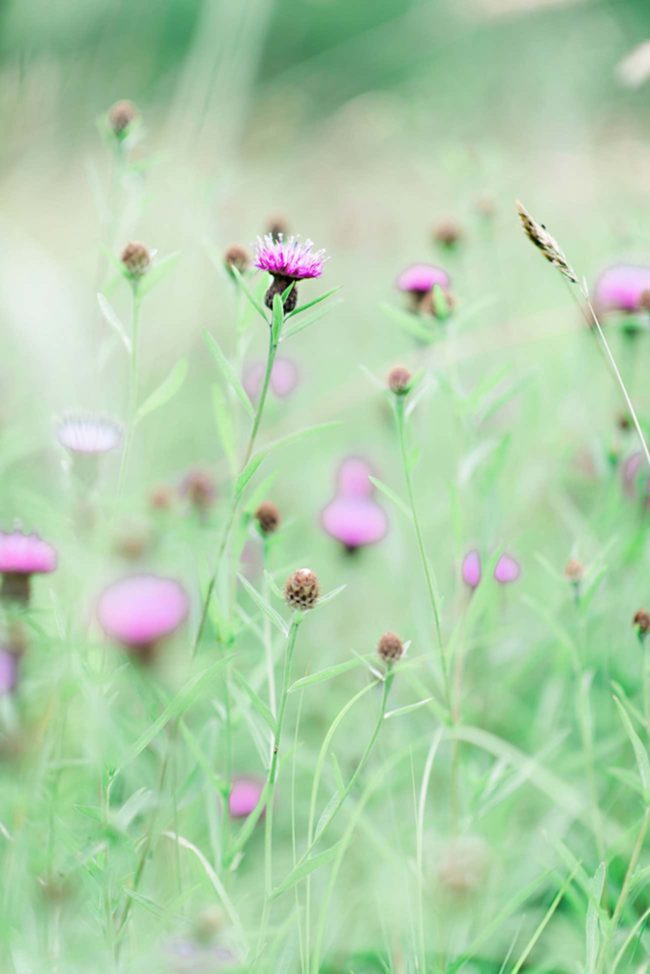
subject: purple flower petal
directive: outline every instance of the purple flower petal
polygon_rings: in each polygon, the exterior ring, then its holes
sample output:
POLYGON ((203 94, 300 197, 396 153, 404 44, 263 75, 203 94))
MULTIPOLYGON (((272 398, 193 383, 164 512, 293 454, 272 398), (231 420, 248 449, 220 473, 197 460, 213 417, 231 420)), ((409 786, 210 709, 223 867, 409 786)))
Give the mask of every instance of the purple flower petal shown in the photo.
POLYGON ((515 582, 520 576, 521 570, 519 563, 513 557, 505 553, 499 558, 494 571, 494 579, 501 584, 507 584, 515 582))
POLYGON ((650 267, 620 264, 611 267, 604 271, 598 280, 595 287, 595 303, 604 310, 617 310, 630 312, 640 310, 642 295, 650 290, 650 267))
POLYGON ((0 532, 0 573, 30 574, 51 572, 55 570, 57 565, 57 557, 55 549, 35 534, 27 535, 18 530, 10 533, 0 532))
POLYGON ((339 494, 349 497, 368 498, 374 494, 374 488, 368 477, 372 474, 372 468, 366 460, 358 457, 349 457, 342 461, 337 474, 337 486, 339 494))
POLYGON ((433 265, 425 264, 415 264, 406 268, 397 279, 396 285, 399 290, 408 292, 425 293, 431 291, 436 284, 445 289, 449 287, 450 277, 444 269, 433 265))
POLYGON ((301 242, 297 236, 292 236, 286 242, 281 235, 276 240, 268 233, 264 238, 258 237, 256 246, 255 265, 258 269, 265 270, 271 274, 296 280, 315 278, 321 276, 326 258, 324 250, 314 251, 312 240, 301 242))
MULTIPOLYGON (((275 395, 282 398, 292 393, 298 384, 299 376, 297 366, 290 359, 277 357, 271 373, 270 386, 275 395)), ((244 388, 252 402, 256 402, 260 394, 265 370, 265 364, 262 360, 249 366, 245 371, 243 379, 244 388)))
POLYGON ((12 691, 16 685, 18 672, 18 660, 16 654, 5 648, 0 648, 0 696, 8 693, 12 691))
POLYGON ((384 510, 374 501, 367 498, 352 496, 338 496, 323 510, 322 523, 326 532, 349 549, 354 549, 377 542, 383 538, 387 532, 388 520, 384 510))
POLYGON ((174 580, 153 575, 135 575, 120 580, 107 588, 100 597, 97 610, 98 617, 103 629, 108 635, 129 648, 149 647, 174 631, 186 617, 189 605, 188 596, 180 584, 174 580))
POLYGON ((474 590, 480 583, 482 576, 482 567, 480 554, 477 549, 472 549, 465 555, 462 565, 462 578, 466 585, 474 590))
POLYGON ((246 817, 252 813, 257 805, 263 790, 263 784, 256 778, 242 776, 233 779, 228 805, 230 815, 234 818, 239 818, 246 817))

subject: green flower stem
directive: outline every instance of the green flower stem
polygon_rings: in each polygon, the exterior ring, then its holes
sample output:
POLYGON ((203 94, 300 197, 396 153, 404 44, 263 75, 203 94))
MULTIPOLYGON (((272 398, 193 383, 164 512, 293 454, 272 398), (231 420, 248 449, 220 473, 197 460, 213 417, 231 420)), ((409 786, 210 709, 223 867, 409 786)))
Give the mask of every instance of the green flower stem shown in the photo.
MULTIPOLYGON (((204 601, 197 631, 192 647, 192 656, 195 655, 201 640, 207 619, 210 605, 232 529, 235 518, 239 500, 239 496, 234 492, 227 512, 221 539, 217 553, 215 565, 210 578, 204 601)), ((260 425, 269 387, 271 375, 279 342, 279 332, 274 338, 273 329, 269 324, 269 346, 262 388, 256 408, 250 435, 238 477, 242 474, 251 459, 260 425)))
POLYGON ((141 299, 139 295, 137 282, 133 281, 132 286, 132 316, 131 351, 129 373, 128 405, 124 447, 122 453, 118 483, 118 497, 122 492, 127 469, 129 456, 132 445, 138 401, 139 369, 139 342, 141 299))

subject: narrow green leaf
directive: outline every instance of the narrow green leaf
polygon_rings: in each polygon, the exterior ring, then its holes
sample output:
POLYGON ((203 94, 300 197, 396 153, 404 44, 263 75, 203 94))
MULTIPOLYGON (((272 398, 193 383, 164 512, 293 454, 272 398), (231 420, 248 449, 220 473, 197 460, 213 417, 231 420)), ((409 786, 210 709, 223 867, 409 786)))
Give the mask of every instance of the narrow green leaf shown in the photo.
POLYGON ((204 338, 218 365, 225 380, 232 389, 244 407, 249 417, 254 419, 254 408, 239 379, 236 374, 234 369, 224 354, 215 338, 206 330, 204 330, 204 338))
POLYGON ((299 864, 280 885, 273 890, 272 897, 274 898, 286 891, 290 889, 317 869, 333 860, 336 856, 339 850, 341 843, 339 842, 322 852, 307 859, 299 864))
POLYGON ((586 955, 585 974, 596 974, 596 969, 600 948, 600 918, 601 912, 600 905, 603 893, 606 875, 606 868, 605 863, 601 861, 590 884, 590 896, 587 913, 586 934, 586 955))
POLYGON ((239 574, 238 579, 251 598, 260 609, 269 619, 276 628, 286 637, 288 634, 289 628, 277 611, 270 605, 250 583, 245 577, 239 574))
POLYGON ((284 321, 284 301, 294 286, 293 281, 290 286, 283 292, 282 296, 276 293, 273 297, 272 320, 272 328, 273 340, 277 345, 284 321))
POLYGON ((411 510, 393 490, 377 478, 369 475, 370 482, 396 506, 408 520, 413 521, 413 516, 411 510))
POLYGON ((132 348, 132 343, 119 317, 106 297, 101 292, 97 292, 97 298, 98 304, 103 316, 107 322, 115 331, 125 346, 129 354, 131 354, 132 348))
POLYGON ((622 721, 628 737, 632 745, 642 785, 644 802, 650 805, 650 761, 645 747, 635 730, 621 701, 615 695, 614 700, 619 712, 622 721))
POLYGON ((276 449, 292 443, 300 439, 305 436, 326 431, 341 426, 343 421, 337 420, 325 422, 290 433, 271 442, 261 449, 261 450, 256 456, 260 457, 267 456, 276 449))
POLYGON ((238 477, 235 486, 235 494, 238 499, 243 492, 246 486, 261 465, 265 458, 265 455, 260 455, 252 458, 238 477))
POLYGON ((293 337, 306 329, 318 321, 329 312, 330 308, 320 308, 320 309, 299 319, 294 323, 290 325, 285 325, 281 339, 283 342, 293 337))
POLYGON ((385 315, 393 321, 408 334, 427 344, 431 344, 436 337, 435 332, 432 327, 428 327, 420 323, 419 319, 416 315, 397 308, 389 304, 385 303, 380 306, 385 315))
POLYGON ((268 312, 266 308, 262 306, 252 293, 243 277, 236 267, 232 266, 229 269, 236 281, 238 285, 245 295, 251 305, 268 325, 268 312))
POLYGON ((188 370, 188 360, 184 358, 178 361, 164 380, 139 408, 137 412, 135 422, 139 423, 145 416, 167 404, 180 390, 185 380, 188 370))
POLYGON ((331 296, 341 289, 341 285, 333 288, 312 300, 301 305, 293 310, 288 317, 294 317, 299 315, 311 308, 327 300, 331 296))
POLYGON ((429 704, 433 698, 429 697, 419 701, 388 712, 384 715, 384 719, 390 719, 413 711, 429 704))
POLYGON ((236 471, 237 465, 235 434, 231 415, 224 396, 218 385, 213 384, 211 390, 214 416, 220 441, 227 459, 231 475, 236 471))
POLYGON ((264 721, 272 733, 275 734, 276 728, 276 722, 270 709, 259 696, 242 674, 233 669, 232 674, 235 681, 248 698, 253 708, 264 721))
POLYGON ((352 659, 326 668, 315 673, 299 679, 292 684, 288 689, 288 693, 292 693, 304 688, 325 682, 339 675, 352 669, 357 668, 365 664, 365 660, 361 659, 352 659))

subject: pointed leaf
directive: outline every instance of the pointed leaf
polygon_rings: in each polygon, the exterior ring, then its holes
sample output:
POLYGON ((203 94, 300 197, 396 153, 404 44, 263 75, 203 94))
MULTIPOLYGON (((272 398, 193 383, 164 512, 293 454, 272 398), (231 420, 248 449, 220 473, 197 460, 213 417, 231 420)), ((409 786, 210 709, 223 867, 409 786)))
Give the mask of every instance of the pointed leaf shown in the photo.
POLYGON ((204 338, 218 365, 225 380, 232 389, 244 407, 250 418, 254 419, 254 410, 251 402, 232 366, 224 354, 215 338, 206 330, 204 330, 204 338))
POLYGON ((167 404, 180 390, 185 380, 188 370, 188 360, 184 358, 179 360, 156 390, 150 395, 138 409, 135 422, 139 423, 145 416, 167 404))
POLYGON ((260 594, 250 583, 245 577, 239 574, 238 579, 251 598, 260 609, 270 620, 277 629, 286 637, 288 634, 289 628, 279 614, 260 594))
POLYGON ((383 494, 411 521, 413 520, 413 516, 411 510, 393 490, 377 478, 373 476, 369 476, 370 482, 383 494))
POLYGON ((97 292, 97 298, 98 304, 103 316, 107 322, 115 331, 125 346, 129 354, 131 354, 132 348, 131 340, 126 331, 119 317, 106 297, 101 292, 97 292))

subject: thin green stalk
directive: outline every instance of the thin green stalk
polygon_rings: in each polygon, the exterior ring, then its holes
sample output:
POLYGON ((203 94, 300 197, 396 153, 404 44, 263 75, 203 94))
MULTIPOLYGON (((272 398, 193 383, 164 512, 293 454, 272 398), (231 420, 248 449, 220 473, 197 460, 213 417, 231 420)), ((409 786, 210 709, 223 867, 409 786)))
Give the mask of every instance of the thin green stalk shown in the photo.
MULTIPOLYGON (((192 647, 192 656, 195 655, 201 640, 207 619, 209 609, 236 514, 239 499, 238 494, 234 493, 227 513, 214 567, 209 581, 195 638, 192 647)), ((260 425, 269 387, 271 375, 278 346, 279 335, 274 338, 272 325, 269 325, 269 347, 262 389, 257 403, 250 435, 238 477, 242 474, 251 459, 260 425)))
POLYGON ((294 612, 287 640, 287 645, 284 661, 278 714, 273 739, 272 754, 267 783, 264 807, 266 807, 264 843, 264 898, 258 950, 258 957, 261 956, 265 943, 268 924, 273 883, 272 837, 275 789, 278 775, 279 755, 285 719, 293 658, 298 630, 303 617, 302 612, 294 612))
POLYGON ((129 456, 132 445, 138 401, 139 369, 139 339, 141 300, 139 296, 137 282, 133 282, 132 287, 132 314, 131 351, 129 371, 127 419, 124 446, 122 453, 118 483, 118 496, 122 494, 129 456))

